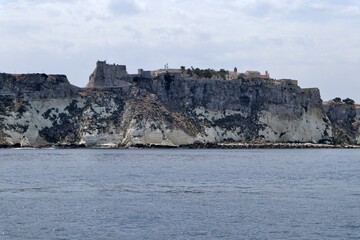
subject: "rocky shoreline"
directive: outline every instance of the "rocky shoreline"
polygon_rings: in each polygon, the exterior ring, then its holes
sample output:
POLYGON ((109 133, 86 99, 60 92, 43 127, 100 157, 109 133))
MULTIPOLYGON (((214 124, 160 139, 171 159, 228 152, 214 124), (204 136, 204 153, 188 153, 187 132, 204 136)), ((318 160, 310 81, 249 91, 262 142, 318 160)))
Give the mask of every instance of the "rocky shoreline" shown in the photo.
POLYGON ((175 146, 167 145, 145 144, 136 144, 130 147, 122 146, 111 147, 107 146, 89 147, 83 144, 64 144, 48 145, 33 147, 23 147, 19 144, 10 145, 0 144, 0 149, 25 149, 29 148, 34 149, 134 149, 132 148, 139 149, 360 149, 360 145, 338 145, 328 144, 306 143, 253 143, 237 142, 235 143, 199 143, 183 145, 175 146))
POLYGON ((338 145, 326 144, 304 143, 246 143, 240 142, 238 143, 216 143, 192 144, 176 146, 170 146, 148 145, 136 145, 133 147, 140 148, 174 148, 195 149, 329 149, 336 148, 351 149, 355 149, 360 148, 360 145, 338 145))

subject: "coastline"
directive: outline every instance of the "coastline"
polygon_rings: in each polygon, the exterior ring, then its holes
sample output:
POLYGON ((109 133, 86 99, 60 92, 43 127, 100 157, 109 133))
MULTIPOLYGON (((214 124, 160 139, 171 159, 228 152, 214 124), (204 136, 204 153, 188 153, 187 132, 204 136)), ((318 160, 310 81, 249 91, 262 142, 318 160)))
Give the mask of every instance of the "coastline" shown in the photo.
POLYGON ((115 147, 103 146, 97 146, 89 147, 83 144, 64 144, 66 145, 59 144, 39 146, 21 146, 18 144, 11 145, 7 145, 1 144, 0 149, 152 149, 150 148, 157 149, 360 149, 360 145, 340 145, 328 144, 306 143, 282 143, 278 142, 274 143, 257 143, 235 142, 230 143, 199 143, 183 145, 175 146, 167 145, 145 144, 138 144, 131 146, 119 146, 115 147))

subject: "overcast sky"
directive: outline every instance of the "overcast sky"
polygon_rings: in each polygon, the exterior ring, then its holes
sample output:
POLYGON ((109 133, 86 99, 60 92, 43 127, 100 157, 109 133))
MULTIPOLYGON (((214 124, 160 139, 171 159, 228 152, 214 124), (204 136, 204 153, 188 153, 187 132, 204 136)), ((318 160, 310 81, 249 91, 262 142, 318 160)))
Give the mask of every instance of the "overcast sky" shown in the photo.
POLYGON ((105 60, 109 63, 126 64, 130 73, 136 73, 138 68, 143 68, 148 70, 161 68, 167 63, 172 67, 177 68, 181 66, 220 69, 232 69, 236 66, 239 71, 254 70, 264 71, 268 70, 272 78, 291 78, 299 80, 301 87, 319 87, 324 101, 338 96, 343 98, 349 97, 360 103, 360 0, 354 0, 119 0, 0 0, 0 72, 20 73, 39 72, 67 74, 70 82, 78 86, 85 86, 97 60, 105 60))

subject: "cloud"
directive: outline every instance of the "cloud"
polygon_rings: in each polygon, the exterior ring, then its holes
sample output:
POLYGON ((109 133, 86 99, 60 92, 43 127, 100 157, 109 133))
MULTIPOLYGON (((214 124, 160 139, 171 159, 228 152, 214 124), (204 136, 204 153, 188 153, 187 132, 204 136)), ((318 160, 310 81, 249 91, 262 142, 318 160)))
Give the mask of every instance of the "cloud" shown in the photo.
POLYGON ((109 8, 110 12, 116 16, 120 15, 131 15, 135 14, 140 13, 141 9, 140 8, 135 1, 131 0, 111 0, 109 3, 109 8))
POLYGON ((352 86, 358 86, 356 69, 360 62, 360 33, 357 29, 360 24, 360 2, 348 0, 339 1, 331 0, 202 0, 102 0, 50 0, 16 0, 8 1, 0 0, 0 71, 31 71, 62 72, 67 74, 74 83, 81 86, 85 85, 95 61, 103 59, 121 64, 127 64, 131 72, 136 72, 137 68, 156 68, 168 63, 176 68, 180 65, 231 69, 236 65, 241 72, 250 69, 269 70, 273 77, 298 78, 302 86, 319 86, 327 91, 322 93, 328 98, 336 94, 336 89, 345 88, 357 96, 352 86), (338 78, 345 74, 346 78, 339 82, 338 78), (330 82, 334 86, 332 90, 329 86, 330 82))

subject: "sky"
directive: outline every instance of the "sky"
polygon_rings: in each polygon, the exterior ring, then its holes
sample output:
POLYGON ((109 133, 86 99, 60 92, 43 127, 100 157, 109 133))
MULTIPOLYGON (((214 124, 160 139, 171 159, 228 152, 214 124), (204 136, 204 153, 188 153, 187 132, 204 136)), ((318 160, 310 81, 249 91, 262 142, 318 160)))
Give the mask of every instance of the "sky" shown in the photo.
POLYGON ((85 86, 97 60, 105 60, 109 63, 127 65, 128 73, 136 73, 139 68, 149 70, 162 68, 167 63, 171 69, 181 66, 232 70, 235 66, 241 72, 248 70, 269 71, 271 78, 289 78, 299 80, 299 84, 302 88, 319 87, 323 101, 338 97, 351 98, 360 104, 360 0, 354 0, 118 0, 0 0, 0 72, 15 73, 29 73, 42 72, 50 74, 66 74, 71 83, 80 87, 85 86))

